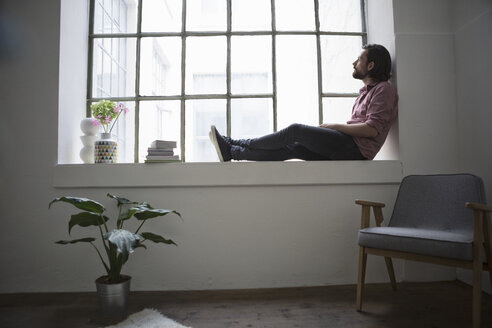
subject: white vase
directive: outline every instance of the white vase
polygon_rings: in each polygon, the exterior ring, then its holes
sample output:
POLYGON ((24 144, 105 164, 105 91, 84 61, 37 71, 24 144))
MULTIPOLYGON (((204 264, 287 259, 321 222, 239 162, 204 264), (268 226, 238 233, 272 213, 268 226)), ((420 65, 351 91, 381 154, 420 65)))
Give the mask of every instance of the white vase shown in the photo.
POLYGON ((89 135, 93 136, 97 134, 99 130, 99 126, 93 124, 93 119, 91 118, 85 118, 81 120, 80 127, 82 131, 85 135, 89 135))
POLYGON ((94 163, 94 154, 95 142, 99 137, 95 135, 85 135, 80 137, 84 147, 81 149, 80 153, 80 157, 84 163, 94 163))
POLYGON ((79 155, 83 162, 84 163, 94 163, 94 143, 99 137, 95 135, 99 130, 99 126, 93 124, 93 118, 83 118, 80 123, 80 127, 84 135, 80 137, 83 144, 83 148, 80 151, 79 155))
POLYGON ((100 140, 95 141, 94 152, 94 159, 95 163, 113 164, 117 162, 117 143, 112 137, 111 133, 101 133, 101 137, 100 140))

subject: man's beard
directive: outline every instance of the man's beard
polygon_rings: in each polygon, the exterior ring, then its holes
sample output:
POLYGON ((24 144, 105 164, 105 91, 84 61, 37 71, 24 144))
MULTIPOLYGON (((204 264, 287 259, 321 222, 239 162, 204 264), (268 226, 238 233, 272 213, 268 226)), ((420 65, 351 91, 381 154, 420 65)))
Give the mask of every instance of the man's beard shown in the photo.
POLYGON ((363 75, 360 71, 354 70, 352 74, 353 78, 357 79, 362 80, 368 76, 368 73, 364 74, 363 75))

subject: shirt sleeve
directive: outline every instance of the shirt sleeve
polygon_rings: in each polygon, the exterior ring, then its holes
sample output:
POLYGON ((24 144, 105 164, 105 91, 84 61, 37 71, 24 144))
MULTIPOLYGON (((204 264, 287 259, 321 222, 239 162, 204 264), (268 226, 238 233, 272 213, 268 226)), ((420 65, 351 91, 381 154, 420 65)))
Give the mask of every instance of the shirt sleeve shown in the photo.
POLYGON ((366 119, 365 123, 375 128, 379 132, 377 133, 382 133, 391 123, 394 116, 394 105, 396 94, 391 86, 384 86, 384 87, 375 89, 370 101, 367 105, 366 119))

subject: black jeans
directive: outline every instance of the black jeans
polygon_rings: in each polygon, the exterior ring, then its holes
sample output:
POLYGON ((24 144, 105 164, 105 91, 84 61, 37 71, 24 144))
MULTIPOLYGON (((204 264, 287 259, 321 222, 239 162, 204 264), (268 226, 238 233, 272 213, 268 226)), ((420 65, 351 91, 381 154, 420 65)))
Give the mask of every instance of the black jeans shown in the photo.
POLYGON ((275 161, 281 161, 291 159, 314 160, 362 160, 366 159, 360 152, 352 137, 338 131, 330 129, 299 124, 293 124, 288 127, 279 131, 259 138, 232 140, 231 155, 234 160, 275 161))

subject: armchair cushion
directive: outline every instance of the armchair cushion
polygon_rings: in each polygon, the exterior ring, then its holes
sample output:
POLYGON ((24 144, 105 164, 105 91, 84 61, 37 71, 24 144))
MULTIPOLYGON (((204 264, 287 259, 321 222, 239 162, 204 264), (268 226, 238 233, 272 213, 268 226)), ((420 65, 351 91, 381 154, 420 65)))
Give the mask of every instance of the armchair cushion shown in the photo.
POLYGON ((358 238, 359 246, 382 249, 434 256, 464 260, 472 260, 472 246, 473 236, 468 233, 462 233, 454 231, 445 231, 415 228, 397 227, 370 227, 359 231, 358 238))

